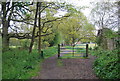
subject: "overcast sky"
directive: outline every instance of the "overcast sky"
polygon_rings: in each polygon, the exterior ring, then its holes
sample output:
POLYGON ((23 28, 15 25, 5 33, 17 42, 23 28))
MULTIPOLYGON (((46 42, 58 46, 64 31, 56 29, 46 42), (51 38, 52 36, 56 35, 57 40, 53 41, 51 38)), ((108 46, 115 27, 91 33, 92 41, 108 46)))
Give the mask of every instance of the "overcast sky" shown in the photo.
MULTIPOLYGON (((89 7, 90 8, 86 8, 81 10, 84 14, 85 16, 89 18, 91 10, 92 9, 94 5, 89 4, 92 2, 105 2, 112 1, 110 2, 118 1, 120 0, 44 0, 47 1, 59 1, 57 2, 61 1, 65 2, 64 1, 71 4, 76 5, 74 6, 78 7, 82 6, 80 7, 85 6, 89 7)), ((60 15, 61 15, 65 13, 66 12, 60 12, 59 16, 60 15)))

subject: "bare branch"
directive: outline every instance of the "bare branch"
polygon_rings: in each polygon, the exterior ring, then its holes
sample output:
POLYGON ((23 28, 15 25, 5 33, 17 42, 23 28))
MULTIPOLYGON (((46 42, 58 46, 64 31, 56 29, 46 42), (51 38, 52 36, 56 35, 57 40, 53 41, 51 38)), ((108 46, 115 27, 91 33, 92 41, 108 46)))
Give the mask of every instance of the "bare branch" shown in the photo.
MULTIPOLYGON (((35 25, 29 22, 27 22, 27 19, 23 20, 21 20, 11 19, 12 21, 21 22, 31 25, 35 25)), ((37 25, 37 27, 38 27, 38 26, 37 25)))

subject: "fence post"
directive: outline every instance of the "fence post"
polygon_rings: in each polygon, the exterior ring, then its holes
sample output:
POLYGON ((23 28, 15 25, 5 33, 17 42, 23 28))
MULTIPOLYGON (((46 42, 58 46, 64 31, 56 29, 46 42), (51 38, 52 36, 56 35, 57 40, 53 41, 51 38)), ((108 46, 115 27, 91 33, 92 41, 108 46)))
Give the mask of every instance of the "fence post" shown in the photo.
POLYGON ((44 58, 43 51, 41 51, 41 57, 44 58))
POLYGON ((60 58, 60 44, 58 44, 58 58, 60 58))
POLYGON ((88 44, 86 44, 86 53, 85 57, 88 57, 88 44))
POLYGON ((73 57, 74 55, 74 44, 73 46, 73 57))

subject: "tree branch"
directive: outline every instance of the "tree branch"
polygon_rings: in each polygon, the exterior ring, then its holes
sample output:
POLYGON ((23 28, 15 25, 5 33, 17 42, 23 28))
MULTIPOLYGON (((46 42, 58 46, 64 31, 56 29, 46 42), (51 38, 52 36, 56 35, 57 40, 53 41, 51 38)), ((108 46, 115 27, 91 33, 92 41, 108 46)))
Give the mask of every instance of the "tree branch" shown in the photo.
MULTIPOLYGON (((12 21, 21 22, 31 25, 35 25, 26 21, 28 19, 22 20, 11 19, 12 21)), ((38 27, 38 26, 37 25, 37 27, 38 27)))
MULTIPOLYGON (((22 39, 32 39, 32 37, 31 33, 10 33, 9 36, 9 38, 13 38, 22 39), (23 35, 20 35, 21 34, 23 35)), ((46 36, 51 34, 53 33, 49 33, 41 35, 42 36, 46 36)), ((35 38, 39 36, 39 35, 38 33, 35 37, 35 38)))
POLYGON ((62 20, 62 18, 70 17, 70 15, 66 15, 68 16, 64 16, 57 18, 50 20, 43 22, 42 30, 44 28, 45 24, 51 22, 56 21, 60 19, 62 20))

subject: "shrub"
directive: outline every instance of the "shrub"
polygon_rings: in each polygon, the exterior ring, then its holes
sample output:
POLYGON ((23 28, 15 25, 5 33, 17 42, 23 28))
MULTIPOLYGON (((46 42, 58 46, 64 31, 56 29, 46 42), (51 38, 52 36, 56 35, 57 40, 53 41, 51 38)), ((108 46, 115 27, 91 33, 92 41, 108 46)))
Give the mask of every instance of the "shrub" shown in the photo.
POLYGON ((103 50, 99 49, 99 50, 94 51, 94 55, 98 57, 97 58, 94 63, 94 68, 95 72, 97 75, 99 77, 103 79, 120 79, 119 76, 120 78, 120 74, 118 68, 120 67, 120 63, 118 61, 118 50, 117 49, 112 51, 103 50))

